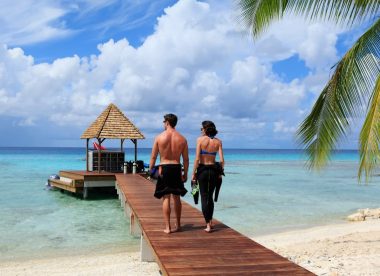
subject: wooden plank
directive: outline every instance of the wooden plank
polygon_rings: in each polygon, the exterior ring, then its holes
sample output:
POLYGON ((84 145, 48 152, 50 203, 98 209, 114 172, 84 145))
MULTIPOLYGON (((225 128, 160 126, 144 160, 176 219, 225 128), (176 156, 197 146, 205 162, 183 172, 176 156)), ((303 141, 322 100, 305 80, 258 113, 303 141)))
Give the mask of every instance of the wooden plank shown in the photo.
POLYGON ((77 192, 77 188, 70 185, 71 184, 67 185, 69 184, 64 182, 59 182, 55 179, 49 179, 50 185, 54 187, 69 191, 75 193, 77 192))
POLYGON ((59 175, 65 177, 77 180, 84 180, 84 176, 80 174, 75 173, 75 171, 62 171, 62 169, 59 173, 59 175))
POLYGON ((115 175, 114 173, 104 172, 99 173, 97 172, 82 171, 78 170, 79 171, 64 170, 62 170, 58 173, 62 176, 64 176, 73 179, 79 179, 84 180, 84 177, 92 177, 95 179, 99 177, 104 177, 108 178, 115 179, 115 175))
MULTIPOLYGON (((201 212, 185 202, 182 202, 182 231, 175 233, 167 234, 163 233, 164 223, 162 215, 162 201, 153 197, 154 185, 149 181, 139 175, 123 174, 115 174, 118 185, 117 189, 123 195, 120 196, 131 209, 138 220, 148 244, 152 249, 157 262, 164 275, 314 275, 312 273, 250 239, 219 221, 215 220, 215 227, 212 233, 204 232, 205 223, 201 212)), ((174 209, 172 209, 172 220, 174 220, 174 209)))

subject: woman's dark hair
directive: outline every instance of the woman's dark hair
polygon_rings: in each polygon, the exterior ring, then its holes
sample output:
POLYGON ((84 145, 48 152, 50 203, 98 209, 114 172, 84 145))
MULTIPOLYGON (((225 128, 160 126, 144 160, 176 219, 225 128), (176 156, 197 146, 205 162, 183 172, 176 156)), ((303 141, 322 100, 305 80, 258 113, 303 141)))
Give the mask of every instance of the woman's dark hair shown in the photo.
POLYGON ((206 135, 211 137, 216 136, 216 135, 218 132, 216 129, 216 128, 215 124, 211 121, 203 121, 202 124, 202 126, 204 130, 206 135))
POLYGON ((174 128, 176 126, 178 119, 176 115, 174 114, 170 114, 172 113, 164 115, 164 121, 167 121, 168 122, 170 126, 174 128))

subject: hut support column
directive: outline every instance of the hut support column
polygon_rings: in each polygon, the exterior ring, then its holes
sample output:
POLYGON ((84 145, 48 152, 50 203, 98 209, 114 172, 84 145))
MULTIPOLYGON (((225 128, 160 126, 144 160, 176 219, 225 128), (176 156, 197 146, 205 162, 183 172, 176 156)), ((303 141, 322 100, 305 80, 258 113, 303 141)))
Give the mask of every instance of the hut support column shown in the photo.
POLYGON ((88 161, 89 157, 88 159, 89 144, 89 140, 87 137, 86 142, 86 170, 89 171, 89 159, 88 161))
POLYGON ((88 187, 84 187, 83 194, 83 199, 87 199, 88 197, 88 187))
POLYGON ((101 148, 100 150, 101 144, 101 139, 98 138, 98 140, 97 138, 99 146, 98 153, 98 173, 102 172, 101 171, 101 148))
POLYGON ((137 160, 137 139, 131 139, 131 140, 134 144, 134 159, 136 163, 137 160))
POLYGON ((121 153, 123 150, 123 144, 125 139, 121 139, 121 153))

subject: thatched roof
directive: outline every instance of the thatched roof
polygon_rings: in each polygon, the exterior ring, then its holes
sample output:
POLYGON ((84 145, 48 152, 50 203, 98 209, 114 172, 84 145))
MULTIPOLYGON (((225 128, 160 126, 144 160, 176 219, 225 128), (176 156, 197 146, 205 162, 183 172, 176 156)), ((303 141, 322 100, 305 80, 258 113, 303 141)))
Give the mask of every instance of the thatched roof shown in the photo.
POLYGON ((122 139, 145 139, 142 133, 133 124, 115 105, 111 103, 100 115, 81 136, 81 139, 101 138, 122 139))

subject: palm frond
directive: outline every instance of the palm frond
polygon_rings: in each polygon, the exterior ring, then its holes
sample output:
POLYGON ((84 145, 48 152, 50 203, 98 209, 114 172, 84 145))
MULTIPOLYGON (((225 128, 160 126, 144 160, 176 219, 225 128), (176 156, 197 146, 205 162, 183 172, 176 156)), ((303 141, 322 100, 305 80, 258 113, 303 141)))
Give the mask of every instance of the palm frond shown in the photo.
POLYGON ((241 12, 241 16, 247 28, 251 30, 252 36, 255 37, 268 27, 272 21, 280 19, 283 15, 287 0, 283 1, 279 0, 259 0, 243 1, 243 0, 238 2, 241 12))
POLYGON ((309 156, 309 163, 310 167, 319 168, 326 164, 329 158, 331 151, 336 148, 339 140, 342 136, 345 136, 350 126, 349 118, 357 117, 373 91, 374 83, 378 77, 380 72, 380 65, 378 57, 380 56, 380 20, 378 20, 370 29, 359 38, 353 46, 336 66, 332 77, 317 100, 311 112, 302 123, 296 133, 299 144, 305 145, 309 156))
POLYGON ((242 18, 247 28, 251 30, 253 37, 256 38, 275 20, 282 18, 285 13, 304 16, 307 20, 332 20, 339 24, 350 26, 356 22, 360 23, 364 20, 372 18, 380 13, 380 0, 315 0, 238 0, 238 5, 240 9, 242 18))
POLYGON ((347 25, 351 25, 355 22, 360 22, 366 19, 372 18, 380 13, 380 0, 306 0, 289 0, 286 7, 286 11, 298 15, 302 15, 311 20, 332 20, 339 24, 347 25))
POLYGON ((366 181, 367 183, 369 179, 373 170, 378 163, 380 158, 379 154, 380 140, 380 74, 377 79, 368 113, 360 134, 360 163, 358 176, 360 181, 364 172, 366 181))

